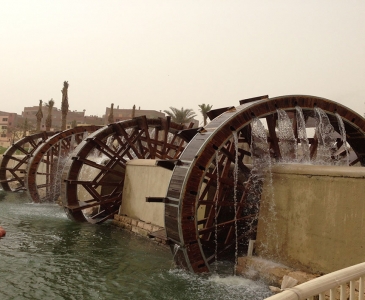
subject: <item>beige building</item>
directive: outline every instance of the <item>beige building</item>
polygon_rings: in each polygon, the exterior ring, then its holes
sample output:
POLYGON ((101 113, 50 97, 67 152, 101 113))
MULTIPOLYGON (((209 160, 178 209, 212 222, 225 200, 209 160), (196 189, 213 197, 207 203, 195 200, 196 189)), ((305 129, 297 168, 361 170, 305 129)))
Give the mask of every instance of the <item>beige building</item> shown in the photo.
POLYGON ((0 146, 5 147, 7 147, 9 142, 8 135, 8 116, 6 115, 0 115, 0 146))
POLYGON ((15 113, 11 113, 2 111, 0 111, 0 146, 3 147, 8 147, 12 141, 13 137, 13 131, 14 126, 16 126, 18 121, 21 119, 20 116, 15 113))
MULTIPOLYGON (((133 117, 133 109, 119 109, 119 105, 117 108, 113 108, 113 112, 114 122, 117 122, 130 119, 133 117)), ((134 117, 142 116, 146 116, 148 118, 166 118, 166 116, 164 112, 153 110, 145 110, 138 108, 139 109, 136 108, 134 112, 134 117)), ((109 123, 108 119, 110 112, 110 107, 107 107, 106 110, 104 117, 103 115, 105 125, 109 123)), ((194 119, 192 122, 194 123, 194 127, 198 127, 199 125, 199 121, 194 119)))
MULTIPOLYGON (((81 124, 87 123, 85 121, 85 111, 69 111, 67 115, 67 127, 71 127, 72 123, 81 124)), ((31 107, 24 107, 22 114, 22 118, 27 118, 29 124, 36 128, 37 119, 36 115, 40 106, 33 106, 31 107)), ((53 107, 52 112, 52 126, 51 131, 56 131, 61 129, 62 119, 62 111, 56 107, 53 107)), ((45 130, 46 126, 45 125, 46 119, 48 115, 48 107, 44 105, 42 108, 43 117, 41 123, 41 130, 45 130)))
MULTIPOLYGON (((133 117, 133 109, 119 109, 119 105, 118 107, 113 109, 113 111, 114 121, 117 122, 130 119, 133 117)), ((145 115, 148 118, 159 118, 157 117, 165 118, 165 114, 160 111, 152 110, 143 110, 139 108, 135 110, 134 117, 143 116, 145 115)), ((110 107, 107 107, 106 110, 104 117, 104 124, 108 124, 108 117, 110 113, 110 107)))
MULTIPOLYGON (((32 106, 30 107, 24 107, 21 115, 14 113, 0 111, 0 146, 7 147, 13 142, 21 138, 25 127, 25 131, 28 133, 35 132, 37 121, 36 115, 40 106, 32 106)), ((69 111, 67 117, 66 128, 68 129, 74 126, 87 125, 107 125, 110 112, 110 107, 106 107, 104 115, 100 117, 96 115, 85 116, 85 110, 81 111, 69 111)), ((133 114, 133 109, 119 109, 119 106, 113 109, 113 114, 115 122, 131 119, 133 114)), ((155 110, 144 110, 137 107, 134 112, 134 116, 136 117, 145 115, 148 118, 165 118, 166 116, 163 112, 155 110)), ((57 131, 61 129, 62 119, 62 111, 56 107, 53 107, 52 112, 52 124, 51 131, 57 131)), ((45 124, 48 113, 48 107, 43 104, 42 109, 43 117, 41 121, 41 130, 45 131, 45 124)), ((193 120, 196 128, 199 124, 198 120, 193 120)))

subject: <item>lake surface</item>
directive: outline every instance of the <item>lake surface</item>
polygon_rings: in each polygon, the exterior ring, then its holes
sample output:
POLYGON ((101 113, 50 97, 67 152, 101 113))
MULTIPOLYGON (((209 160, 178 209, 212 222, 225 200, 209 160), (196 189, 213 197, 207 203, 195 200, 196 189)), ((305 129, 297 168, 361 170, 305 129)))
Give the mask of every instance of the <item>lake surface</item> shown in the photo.
POLYGON ((264 299, 272 294, 266 285, 236 276, 232 276, 233 268, 223 263, 218 268, 219 275, 197 275, 174 268, 173 258, 169 249, 159 245, 114 226, 109 222, 99 225, 84 223, 76 223, 68 219, 62 209, 57 204, 31 204, 24 193, 6 193, 0 189, 0 224, 7 232, 7 237, 0 239, 0 300, 15 299, 157 299, 264 299))

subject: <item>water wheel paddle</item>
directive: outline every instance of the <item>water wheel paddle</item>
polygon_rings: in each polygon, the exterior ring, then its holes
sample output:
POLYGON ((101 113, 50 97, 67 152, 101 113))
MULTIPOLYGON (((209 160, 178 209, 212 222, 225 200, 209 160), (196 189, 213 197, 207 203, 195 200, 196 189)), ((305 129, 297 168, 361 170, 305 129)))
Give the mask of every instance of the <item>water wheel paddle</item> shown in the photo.
POLYGON ((25 190, 25 175, 26 169, 29 159, 36 149, 49 137, 55 134, 55 132, 43 132, 30 135, 25 137, 10 146, 3 155, 0 167, 0 183, 3 189, 2 190, 15 192, 21 190, 25 190))
POLYGON ((70 152, 79 144, 80 144, 85 137, 91 133, 103 127, 91 125, 89 126, 80 126, 57 133, 49 138, 36 149, 32 153, 26 168, 25 185, 28 196, 36 203, 45 202, 54 202, 58 199, 60 192, 60 178, 62 174, 62 170, 70 152))
MULTIPOLYGON (((251 154, 250 148, 251 142, 251 126, 254 119, 259 118, 266 121, 268 142, 272 159, 279 161, 282 156, 276 129, 277 109, 285 110, 291 117, 293 128, 297 135, 297 125, 294 117, 296 113, 296 107, 300 106, 309 127, 309 117, 314 115, 315 108, 319 108, 324 111, 335 130, 340 131, 336 113, 342 118, 346 130, 347 142, 351 147, 355 155, 350 162, 350 166, 356 163, 365 164, 365 119, 358 114, 342 105, 327 99, 311 96, 294 95, 271 98, 265 96, 240 101, 240 105, 213 111, 209 114, 214 119, 198 133, 194 136, 180 157, 180 163, 175 166, 168 190, 165 206, 165 223, 167 235, 176 264, 180 267, 197 273, 210 271, 212 263, 217 259, 234 255, 237 239, 241 245, 247 243, 248 239, 255 239, 259 207, 259 203, 253 204, 251 199, 259 199, 260 188, 256 189, 257 196, 250 198, 249 190, 252 183, 252 176, 249 163, 251 154), (234 173, 236 157, 238 158, 238 176, 236 202, 233 194, 235 183, 234 173), (234 229, 236 221, 238 229, 234 229), (234 142, 237 135, 237 143, 234 142)), ((314 137, 309 138, 311 157, 313 159, 318 148, 318 140, 314 137)), ((296 134, 296 143, 300 144, 300 140, 296 134)))
POLYGON ((112 217, 118 210, 121 203, 127 161, 134 159, 150 159, 177 160, 187 144, 184 138, 178 135, 180 130, 187 129, 184 125, 174 123, 168 118, 151 119, 141 116, 132 119, 111 124, 93 133, 76 148, 72 158, 68 160, 63 172, 61 196, 65 210, 71 219, 82 222, 100 223, 112 217))

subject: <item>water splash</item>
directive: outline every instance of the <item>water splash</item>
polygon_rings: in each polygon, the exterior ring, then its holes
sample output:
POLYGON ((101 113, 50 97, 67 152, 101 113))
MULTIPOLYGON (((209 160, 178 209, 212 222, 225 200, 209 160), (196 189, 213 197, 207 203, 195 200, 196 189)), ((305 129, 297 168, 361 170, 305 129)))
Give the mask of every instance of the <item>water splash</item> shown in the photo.
POLYGON ((75 134, 72 134, 70 141, 70 151, 74 150, 76 141, 75 138, 75 134))
POLYGON ((332 157, 336 150, 336 139, 334 135, 335 131, 329 120, 327 114, 321 109, 315 106, 314 110, 315 114, 316 126, 316 136, 318 140, 318 144, 316 158, 315 163, 320 164, 327 165, 332 164, 332 157))
POLYGON ((339 125, 339 129, 341 137, 342 142, 342 146, 345 152, 346 158, 346 166, 349 166, 349 150, 347 144, 345 127, 342 119, 340 115, 336 112, 335 115, 337 119, 339 125))
POLYGON ((285 111, 281 109, 277 109, 278 119, 278 130, 279 146, 281 154, 282 160, 284 162, 291 162, 297 160, 297 144, 293 129, 293 124, 289 117, 285 111))
POLYGON ((173 249, 173 253, 172 262, 176 261, 174 259, 176 255, 180 248, 180 245, 176 244, 174 244, 173 249))
POLYGON ((84 140, 88 137, 89 133, 89 132, 85 130, 83 133, 83 135, 82 139, 84 140))
MULTIPOLYGON (((272 164, 270 154, 269 145, 267 141, 267 134, 266 130, 261 122, 258 118, 254 118, 251 124, 252 128, 251 151, 251 155, 253 163, 251 173, 251 185, 249 189, 249 201, 254 208, 254 211, 258 216, 260 205, 265 205, 269 212, 269 219, 262 219, 268 229, 265 233, 268 239, 269 236, 271 241, 275 241, 275 248, 278 252, 278 242, 277 233, 274 226, 268 224, 274 224, 276 219, 276 212, 274 198, 275 197, 274 192, 272 174, 272 164), (265 186, 265 193, 262 193, 264 180, 268 181, 265 186)), ((263 253, 267 252, 268 245, 263 245, 263 253)))
POLYGON ((62 158, 62 141, 58 141, 57 145, 49 150, 47 154, 46 153, 47 157, 52 157, 54 163, 50 164, 45 164, 43 167, 45 168, 44 172, 47 174, 36 175, 36 182, 39 186, 42 183, 49 183, 43 188, 39 188, 38 193, 40 197, 40 202, 53 202, 58 196, 59 189, 58 188, 58 183, 60 174, 60 170, 62 167, 61 156, 62 158))
MULTIPOLYGON (((75 133, 69 137, 69 150, 63 146, 65 140, 59 140, 55 146, 50 149, 48 155, 53 156, 54 160, 49 171, 48 179, 50 183, 50 187, 46 187, 45 189, 38 189, 38 192, 41 199, 39 200, 42 202, 57 202, 60 195, 61 190, 61 186, 62 174, 66 164, 66 162, 71 155, 72 152, 77 145, 75 133)), ((40 181, 44 180, 43 174, 39 179, 40 181)))
POLYGON ((301 147, 302 157, 301 162, 304 163, 309 163, 310 161, 310 150, 309 143, 306 130, 305 121, 302 110, 299 106, 296 106, 296 114, 297 126, 298 138, 300 142, 301 147))

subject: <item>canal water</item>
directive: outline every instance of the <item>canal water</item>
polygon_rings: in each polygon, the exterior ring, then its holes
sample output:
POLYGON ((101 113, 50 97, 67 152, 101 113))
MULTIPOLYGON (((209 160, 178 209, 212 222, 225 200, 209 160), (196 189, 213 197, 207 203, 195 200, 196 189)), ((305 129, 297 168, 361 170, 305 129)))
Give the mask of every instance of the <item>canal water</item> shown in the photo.
POLYGON ((253 281, 232 275, 234 267, 223 264, 219 267, 219 275, 196 275, 175 268, 170 250, 118 228, 108 222, 101 225, 81 224, 69 220, 61 208, 55 204, 31 204, 24 193, 6 193, 0 189, 0 224, 7 232, 7 237, 0 239, 0 299, 137 299, 263 299, 271 295, 267 286, 262 283, 253 281))

